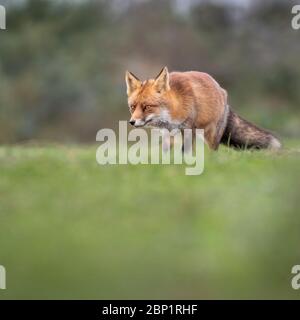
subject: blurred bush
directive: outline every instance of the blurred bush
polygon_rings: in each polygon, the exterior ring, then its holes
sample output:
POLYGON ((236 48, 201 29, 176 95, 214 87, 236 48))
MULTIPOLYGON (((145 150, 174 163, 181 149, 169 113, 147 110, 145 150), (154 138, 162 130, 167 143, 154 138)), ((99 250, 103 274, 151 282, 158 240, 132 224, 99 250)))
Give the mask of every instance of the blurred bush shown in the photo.
POLYGON ((275 1, 253 1, 246 6, 234 6, 232 1, 225 2, 195 1, 147 1, 66 1, 30 0, 11 2, 8 7, 7 30, 0 33, 0 143, 13 143, 30 139, 51 140, 66 142, 94 142, 97 130, 103 127, 116 127, 118 119, 128 119, 124 80, 124 73, 127 68, 143 78, 153 77, 165 64, 171 70, 200 70, 212 74, 229 93, 230 104, 244 115, 287 136, 300 136, 300 106, 300 66, 298 60, 300 50, 299 33, 291 28, 291 2, 275 1))

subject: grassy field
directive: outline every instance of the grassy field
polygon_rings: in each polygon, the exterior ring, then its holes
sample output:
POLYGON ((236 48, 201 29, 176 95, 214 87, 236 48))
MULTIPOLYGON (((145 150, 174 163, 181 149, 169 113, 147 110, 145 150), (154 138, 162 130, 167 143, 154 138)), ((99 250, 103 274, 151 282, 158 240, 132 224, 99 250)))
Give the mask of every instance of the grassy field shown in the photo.
POLYGON ((99 166, 95 161, 96 146, 21 146, 0 148, 0 263, 7 268, 7 290, 0 290, 0 299, 15 298, 63 299, 68 298, 98 299, 107 298, 193 298, 198 299, 209 298, 300 298, 300 292, 291 288, 291 267, 300 263, 300 212, 299 208, 300 186, 300 141, 288 141, 284 150, 277 154, 269 152, 238 152, 224 148, 216 153, 205 153, 205 172, 200 176, 185 176, 183 166, 176 165, 164 166, 139 165, 99 166))

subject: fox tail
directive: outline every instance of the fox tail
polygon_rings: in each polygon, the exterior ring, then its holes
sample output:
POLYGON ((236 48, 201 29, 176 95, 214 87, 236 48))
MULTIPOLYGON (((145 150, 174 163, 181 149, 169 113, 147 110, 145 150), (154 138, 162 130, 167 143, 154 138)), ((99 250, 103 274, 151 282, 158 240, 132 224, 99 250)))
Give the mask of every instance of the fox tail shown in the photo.
POLYGON ((281 142, 270 132, 264 129, 260 128, 244 119, 236 113, 229 107, 227 114, 227 119, 224 131, 220 142, 229 146, 242 149, 272 149, 276 150, 281 148, 281 142))

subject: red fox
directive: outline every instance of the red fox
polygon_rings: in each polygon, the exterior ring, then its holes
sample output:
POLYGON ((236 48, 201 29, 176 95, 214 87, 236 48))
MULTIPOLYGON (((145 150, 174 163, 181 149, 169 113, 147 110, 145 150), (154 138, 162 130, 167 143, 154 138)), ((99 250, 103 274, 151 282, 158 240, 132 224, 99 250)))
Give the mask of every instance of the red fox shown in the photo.
POLYGON ((204 140, 210 149, 217 150, 220 143, 230 146, 243 149, 247 148, 260 149, 264 148, 275 149, 279 149, 281 145, 280 141, 271 133, 245 120, 234 112, 227 102, 227 92, 209 75, 205 73, 193 71, 185 72, 175 72, 169 73, 167 67, 164 67, 155 79, 151 79, 143 82, 138 79, 135 75, 127 71, 125 76, 127 87, 128 103, 131 115, 130 124, 136 127, 150 127, 165 128, 170 130, 175 129, 204 129, 204 140))

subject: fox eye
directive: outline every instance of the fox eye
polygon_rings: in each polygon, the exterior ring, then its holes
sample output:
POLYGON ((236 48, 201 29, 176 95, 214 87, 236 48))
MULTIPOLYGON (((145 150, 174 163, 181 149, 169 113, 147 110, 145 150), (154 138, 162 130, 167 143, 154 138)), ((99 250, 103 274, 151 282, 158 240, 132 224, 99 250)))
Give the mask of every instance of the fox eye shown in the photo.
POLYGON ((135 105, 131 105, 130 107, 130 111, 134 111, 136 107, 135 105))
POLYGON ((145 106, 144 106, 143 110, 144 108, 144 111, 150 110, 152 106, 151 105, 147 105, 145 106))

